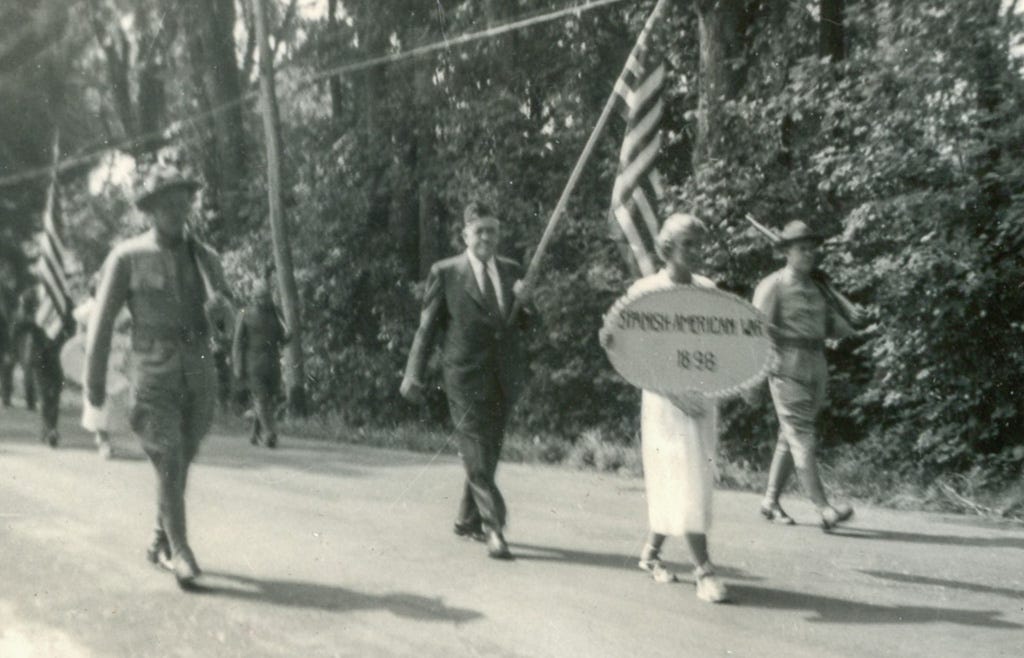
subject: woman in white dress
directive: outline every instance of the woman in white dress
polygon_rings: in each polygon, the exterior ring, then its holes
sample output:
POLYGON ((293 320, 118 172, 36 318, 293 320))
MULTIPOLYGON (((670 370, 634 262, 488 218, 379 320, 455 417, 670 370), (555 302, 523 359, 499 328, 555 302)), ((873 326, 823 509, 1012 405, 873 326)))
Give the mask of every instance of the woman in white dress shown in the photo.
MULTIPOLYGON (((649 518, 649 535, 638 565, 660 583, 676 582, 676 575, 667 569, 660 557, 660 550, 667 536, 685 536, 695 567, 696 594, 701 600, 717 603, 727 599, 727 588, 716 576, 708 553, 707 534, 711 520, 711 508, 717 440, 717 404, 699 393, 666 396, 644 389, 642 395, 641 418, 642 458, 649 518)), ((678 213, 669 217, 661 227, 656 244, 658 254, 666 266, 659 272, 636 281, 628 290, 631 295, 682 285, 716 287, 712 281, 694 272, 703 262, 702 253, 707 227, 693 215, 678 213)), ((612 347, 610 335, 602 330, 601 343, 607 349, 612 347)))
MULTIPOLYGON (((94 434, 99 455, 104 459, 111 459, 113 455, 113 448, 110 438, 111 431, 115 428, 112 407, 121 394, 126 393, 127 381, 122 375, 124 349, 115 349, 113 355, 111 369, 107 379, 108 394, 107 399, 101 407, 94 407, 83 393, 81 426, 94 434)), ((76 335, 67 343, 62 351, 62 363, 71 378, 80 377, 84 366, 85 342, 89 321, 95 306, 95 291, 98 280, 98 274, 90 283, 89 297, 72 311, 78 327, 76 335)), ((124 308, 115 323, 118 331, 122 332, 130 321, 130 317, 124 308)))

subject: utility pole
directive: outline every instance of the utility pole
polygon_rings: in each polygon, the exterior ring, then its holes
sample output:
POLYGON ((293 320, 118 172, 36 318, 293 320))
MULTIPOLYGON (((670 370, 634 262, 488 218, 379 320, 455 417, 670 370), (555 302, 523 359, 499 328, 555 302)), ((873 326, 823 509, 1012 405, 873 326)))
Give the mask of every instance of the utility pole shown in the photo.
POLYGON ((260 88, 260 105, 265 135, 268 184, 269 216, 278 284, 285 323, 291 339, 285 346, 285 378, 289 411, 298 415, 306 415, 305 379, 301 337, 300 311, 291 255, 289 236, 283 213, 281 186, 281 143, 280 122, 276 94, 272 54, 269 41, 265 0, 253 0, 259 52, 260 88))

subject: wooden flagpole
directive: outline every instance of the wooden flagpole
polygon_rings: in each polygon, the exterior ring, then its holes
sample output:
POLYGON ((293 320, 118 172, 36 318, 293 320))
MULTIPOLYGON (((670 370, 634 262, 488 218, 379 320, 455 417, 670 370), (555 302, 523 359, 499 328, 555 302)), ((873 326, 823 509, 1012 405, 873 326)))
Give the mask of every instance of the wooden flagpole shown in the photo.
MULTIPOLYGON (((615 105, 616 92, 614 87, 571 173, 531 259, 523 279, 529 288, 532 284, 545 251, 553 236, 556 228, 563 215, 568 201, 578 182, 584 168, 590 158, 598 140, 604 131, 615 105)), ((620 74, 616 79, 616 84, 625 75, 629 61, 647 39, 656 21, 660 16, 669 0, 659 0, 648 18, 620 74)), ((514 318, 521 307, 520 299, 516 299, 509 317, 514 318)))

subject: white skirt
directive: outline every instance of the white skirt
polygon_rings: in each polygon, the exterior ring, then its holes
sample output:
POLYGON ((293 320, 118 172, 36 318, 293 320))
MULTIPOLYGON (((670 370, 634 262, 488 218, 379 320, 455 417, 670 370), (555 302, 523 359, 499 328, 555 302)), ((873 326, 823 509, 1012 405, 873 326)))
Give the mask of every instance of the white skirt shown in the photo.
MULTIPOLYGON (((123 430, 127 425, 126 415, 128 406, 129 383, 126 375, 130 350, 130 338, 125 335, 115 333, 108 362, 106 389, 107 400, 103 406, 98 408, 89 403, 83 389, 81 426, 89 432, 105 431, 110 432, 123 430)), ((67 341, 62 349, 60 357, 62 367, 66 378, 85 389, 84 377, 86 338, 84 333, 80 333, 67 341)))
POLYGON ((642 396, 641 421, 642 457, 650 527, 651 532, 677 537, 686 533, 707 533, 710 527, 712 512, 712 493, 716 471, 715 460, 717 445, 717 405, 714 400, 706 399, 706 414, 698 419, 687 416, 668 399, 658 394, 644 390, 642 396))

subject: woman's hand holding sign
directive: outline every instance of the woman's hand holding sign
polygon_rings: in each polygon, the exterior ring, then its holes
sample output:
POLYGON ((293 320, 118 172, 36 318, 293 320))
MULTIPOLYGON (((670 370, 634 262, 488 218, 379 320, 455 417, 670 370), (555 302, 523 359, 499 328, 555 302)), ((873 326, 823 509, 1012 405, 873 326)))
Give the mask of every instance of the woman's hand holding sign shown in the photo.
POLYGON ((687 391, 682 393, 672 394, 668 396, 676 407, 680 409, 683 413, 692 418, 698 419, 702 417, 707 413, 706 404, 703 396, 698 393, 691 391, 687 391))

